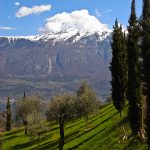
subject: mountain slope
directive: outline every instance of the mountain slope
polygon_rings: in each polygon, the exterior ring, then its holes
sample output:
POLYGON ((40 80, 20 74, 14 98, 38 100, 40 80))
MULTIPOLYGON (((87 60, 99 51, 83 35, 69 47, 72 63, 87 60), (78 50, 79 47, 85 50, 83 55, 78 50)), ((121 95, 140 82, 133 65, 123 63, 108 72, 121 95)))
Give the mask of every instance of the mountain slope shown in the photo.
POLYGON ((105 96, 109 94, 109 87, 110 73, 108 68, 111 57, 110 38, 111 40, 111 31, 107 29, 101 31, 93 32, 87 32, 73 28, 71 28, 61 32, 42 35, 23 37, 0 37, 0 93, 3 96, 18 96, 22 95, 23 91, 27 91, 29 94, 42 93, 47 96, 63 91, 71 91, 76 89, 76 84, 81 80, 86 80, 90 82, 95 89, 97 89, 97 93, 103 97, 104 94, 105 96), (106 87, 108 88, 105 90, 101 90, 106 87))

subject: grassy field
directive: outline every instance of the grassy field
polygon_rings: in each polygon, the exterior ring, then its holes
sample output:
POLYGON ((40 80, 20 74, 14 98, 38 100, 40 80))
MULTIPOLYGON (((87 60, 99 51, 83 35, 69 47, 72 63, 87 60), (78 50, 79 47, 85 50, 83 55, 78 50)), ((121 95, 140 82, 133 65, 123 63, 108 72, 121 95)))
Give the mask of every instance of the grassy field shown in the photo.
MULTIPOLYGON (((146 145, 142 144, 138 140, 133 138, 129 136, 129 138, 125 140, 123 140, 124 133, 123 129, 123 125, 128 135, 131 133, 127 119, 127 109, 124 110, 121 118, 118 113, 114 108, 112 104, 110 104, 101 108, 99 112, 96 115, 90 116, 89 122, 88 129, 85 128, 85 121, 82 119, 75 120, 70 122, 66 123, 65 128, 65 144, 64 149, 69 150, 76 150, 74 149, 81 150, 146 150, 146 145)), ((30 141, 30 137, 24 135, 24 128, 19 128, 10 132, 6 132, 4 138, 3 145, 3 149, 6 150, 31 150, 35 149, 40 150, 53 150, 58 149, 59 139, 59 128, 58 124, 54 124, 50 126, 50 131, 44 134, 44 135, 41 139, 40 146, 38 146, 37 141, 37 140, 31 143, 30 141)))

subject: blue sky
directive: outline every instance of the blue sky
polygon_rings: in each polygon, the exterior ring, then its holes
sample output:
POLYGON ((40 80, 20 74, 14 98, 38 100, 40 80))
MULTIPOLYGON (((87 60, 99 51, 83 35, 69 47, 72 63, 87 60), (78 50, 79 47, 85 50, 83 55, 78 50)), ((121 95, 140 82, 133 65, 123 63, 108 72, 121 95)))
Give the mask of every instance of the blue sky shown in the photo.
MULTIPOLYGON (((1 9, 0 18, 0 35, 2 36, 17 35, 15 36, 26 35, 34 35, 39 34, 39 28, 43 27, 46 23, 46 19, 51 17, 59 13, 65 12, 70 13, 74 11, 79 10, 85 9, 88 10, 90 15, 93 15, 98 18, 100 22, 107 24, 111 29, 114 23, 116 17, 123 25, 127 25, 128 19, 130 12, 130 10, 131 0, 0 0, 0 11, 1 9), (34 7, 35 6, 42 6, 40 5, 49 6, 49 8, 43 8, 48 10, 38 12, 30 13, 30 14, 19 17, 18 18, 16 14, 22 6, 30 9, 34 7)), ((136 7, 138 16, 140 16, 142 7, 142 0, 136 0, 136 7)), ((40 7, 39 9, 44 9, 40 7)))

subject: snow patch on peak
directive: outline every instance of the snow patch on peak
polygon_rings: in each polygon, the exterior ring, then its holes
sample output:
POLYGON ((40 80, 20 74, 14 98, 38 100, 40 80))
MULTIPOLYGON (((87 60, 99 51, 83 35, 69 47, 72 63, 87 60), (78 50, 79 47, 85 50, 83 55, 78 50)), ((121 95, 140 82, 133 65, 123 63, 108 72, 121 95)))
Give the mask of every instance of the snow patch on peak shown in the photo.
POLYGON ((110 29, 106 30, 99 31, 95 31, 87 32, 89 31, 80 30, 76 28, 71 28, 58 32, 51 32, 47 34, 39 35, 33 37, 35 38, 31 37, 33 38, 27 38, 33 41, 40 41, 38 40, 46 42, 50 40, 53 40, 55 44, 56 41, 66 41, 70 39, 73 39, 70 41, 75 42, 76 42, 84 38, 88 37, 95 38, 97 37, 97 39, 102 40, 108 36, 109 34, 110 36, 111 31, 110 29))
POLYGON ((55 42, 60 41, 67 41, 72 42, 74 43, 79 41, 80 40, 87 39, 92 40, 97 39, 95 40, 100 40, 100 41, 104 39, 111 34, 112 31, 109 29, 108 28, 96 31, 87 31, 75 28, 69 28, 59 32, 50 32, 46 34, 37 35, 29 36, 7 36, 3 37, 1 36, 0 38, 7 38, 10 44, 11 44, 20 39, 22 39, 29 40, 34 42, 39 41, 48 42, 50 39, 55 45, 55 42))
POLYGON ((6 38, 10 41, 8 42, 15 41, 20 39, 33 40, 34 40, 36 36, 32 35, 34 36, 0 36, 0 38, 6 38))
POLYGON ((80 41, 78 40, 82 40, 88 37, 89 40, 93 40, 96 39, 100 40, 100 41, 104 39, 108 36, 110 35, 111 31, 111 30, 107 29, 109 30, 95 31, 87 32, 89 31, 80 30, 75 28, 70 28, 63 31, 59 32, 51 32, 47 34, 36 35, 30 36, 0 36, 0 38, 7 38, 10 44, 11 44, 20 39, 22 39, 29 40, 34 42, 38 41, 49 42, 47 41, 52 40, 54 43, 55 45, 55 42, 60 41, 66 41, 75 42, 73 43, 80 41))

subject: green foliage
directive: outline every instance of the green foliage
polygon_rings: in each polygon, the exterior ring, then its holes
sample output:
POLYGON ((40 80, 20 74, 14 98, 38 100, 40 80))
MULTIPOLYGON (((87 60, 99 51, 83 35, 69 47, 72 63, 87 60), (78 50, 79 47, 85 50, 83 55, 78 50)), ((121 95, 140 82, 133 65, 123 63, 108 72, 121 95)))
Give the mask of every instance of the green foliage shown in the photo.
POLYGON ((19 99, 16 104, 16 114, 18 117, 25 118, 34 111, 41 112, 39 111, 43 111, 43 105, 41 99, 40 101, 40 97, 32 96, 28 96, 30 97, 26 97, 22 99, 19 99))
POLYGON ((9 131, 11 130, 11 104, 9 96, 7 100, 6 113, 6 130, 9 131))
POLYGON ((45 122, 45 116, 40 112, 33 111, 32 113, 27 116, 28 128, 28 134, 30 137, 32 142, 33 141, 37 138, 38 138, 38 146, 40 143, 41 136, 42 136, 46 135, 44 134, 47 130, 48 132, 48 127, 46 123, 45 122))
POLYGON ((51 120, 55 120, 59 122, 60 134, 59 150, 63 150, 64 142, 64 129, 65 121, 70 119, 74 117, 75 116, 74 105, 74 96, 73 96, 69 94, 65 93, 65 94, 58 95, 52 98, 49 104, 49 108, 47 112, 47 116, 48 120, 53 121, 51 120))
MULTIPOLYGON (((129 136, 128 139, 123 140, 123 137, 124 133, 122 127, 122 125, 124 125, 127 135, 131 134, 130 128, 129 126, 126 118, 128 110, 126 106, 125 108, 122 112, 122 116, 121 119, 118 113, 117 113, 112 104, 111 104, 104 106, 100 109, 96 115, 90 115, 89 119, 89 123, 90 129, 86 132, 83 123, 83 119, 79 119, 73 120, 66 122, 65 129, 65 142, 64 149, 69 150, 73 149, 82 150, 110 150, 121 150, 125 149, 130 150, 146 150, 147 146, 146 145, 139 142, 139 140, 135 139, 134 138, 129 136)), ((37 143, 31 143, 30 141, 30 137, 24 135, 24 131, 23 127, 19 128, 16 129, 9 132, 5 132, 5 135, 3 145, 3 149, 6 150, 31 150, 35 149, 42 150, 56 150, 58 149, 59 137, 59 124, 55 123, 54 122, 51 126, 51 130, 48 132, 46 132, 45 137, 41 139, 40 146, 38 147, 37 143)))
POLYGON ((142 40, 141 45, 143 61, 143 73, 144 85, 146 97, 147 108, 146 119, 146 129, 148 140, 149 148, 150 146, 150 0, 143 0, 143 7, 141 19, 142 36, 142 40))
POLYGON ((18 118, 22 120, 25 127, 25 134, 27 134, 27 129, 28 125, 27 127, 28 124, 27 119, 28 115, 32 114, 34 112, 42 112, 44 111, 44 107, 42 102, 39 97, 33 96, 29 96, 31 97, 24 97, 24 98, 17 101, 16 106, 16 114, 17 118, 18 118))
POLYGON ((113 55, 111 64, 110 68, 112 76, 112 82, 111 80, 112 90, 112 97, 115 108, 120 112, 121 115, 121 112, 124 107, 126 99, 127 83, 127 53, 126 42, 125 37, 122 31, 122 27, 118 25, 118 21, 116 20, 112 36, 112 41, 111 45, 112 49, 112 55, 113 55))
POLYGON ((86 126, 88 125, 88 121, 89 115, 94 113, 97 112, 98 108, 99 108, 99 104, 97 100, 96 94, 95 93, 87 83, 82 83, 76 93, 77 93, 77 97, 75 105, 76 107, 76 112, 77 116, 84 117, 86 121, 86 126))
POLYGON ((74 105, 74 96, 70 94, 65 93, 65 94, 58 95, 53 97, 52 98, 49 103, 49 105, 47 113, 47 119, 50 121, 54 121, 52 120, 59 121, 61 117, 62 118, 65 120, 68 120, 75 116, 74 105))
POLYGON ((131 14, 129 19, 128 34, 127 46, 128 50, 128 91, 129 109, 130 127, 131 127, 133 134, 137 135, 140 131, 142 127, 141 122, 142 116, 141 112, 142 102, 142 98, 141 79, 142 76, 141 73, 140 51, 139 44, 140 32, 140 28, 138 22, 138 21, 135 10, 135 0, 132 0, 131 10, 131 14))

